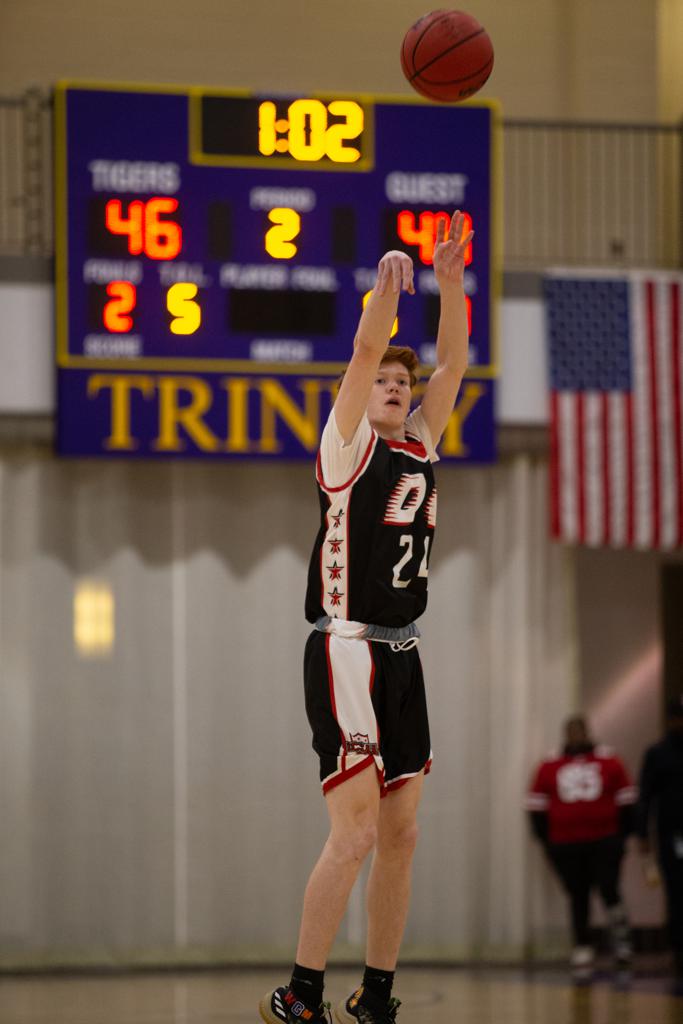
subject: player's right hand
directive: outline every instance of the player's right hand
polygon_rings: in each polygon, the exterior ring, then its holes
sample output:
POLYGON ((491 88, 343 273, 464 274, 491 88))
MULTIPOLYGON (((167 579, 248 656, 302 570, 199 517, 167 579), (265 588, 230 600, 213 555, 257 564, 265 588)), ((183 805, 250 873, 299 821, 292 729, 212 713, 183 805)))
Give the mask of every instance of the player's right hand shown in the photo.
POLYGON ((392 292, 397 294, 404 290, 411 294, 415 294, 413 282, 413 260, 405 253, 397 250, 393 250, 386 253, 378 263, 378 273, 375 288, 378 295, 384 295, 390 284, 392 292))

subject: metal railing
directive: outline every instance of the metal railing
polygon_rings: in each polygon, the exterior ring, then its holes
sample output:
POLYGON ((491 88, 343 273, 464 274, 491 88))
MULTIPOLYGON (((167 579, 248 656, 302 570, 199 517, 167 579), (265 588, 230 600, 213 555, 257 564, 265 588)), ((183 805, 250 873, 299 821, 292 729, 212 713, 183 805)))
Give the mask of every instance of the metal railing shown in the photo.
MULTIPOLYGON (((540 269, 550 265, 582 265, 674 267, 683 265, 683 125, 639 125, 508 120, 504 124, 503 154, 503 262, 506 270, 540 269)), ((20 97, 0 98, 0 256, 51 256, 54 250, 52 180, 52 97, 33 89, 20 97)))
POLYGON ((19 256, 51 256, 54 248, 53 225, 52 146, 52 98, 39 90, 30 90, 20 97, 0 97, 0 255, 19 256))
POLYGON ((517 121, 506 121, 504 132, 504 248, 506 269, 542 267, 554 264, 667 267, 679 267, 683 262, 683 126, 517 121))

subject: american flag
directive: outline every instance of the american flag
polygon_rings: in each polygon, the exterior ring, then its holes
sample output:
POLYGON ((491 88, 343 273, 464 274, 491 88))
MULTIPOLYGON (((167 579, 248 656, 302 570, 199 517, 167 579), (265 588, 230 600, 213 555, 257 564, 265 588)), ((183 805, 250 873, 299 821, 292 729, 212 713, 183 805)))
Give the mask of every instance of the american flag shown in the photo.
POLYGON ((603 276, 564 271, 545 276, 544 288, 551 385, 551 505, 552 535, 565 542, 620 547, 668 549, 683 545, 683 338, 681 316, 683 275, 672 272, 609 274, 603 276))

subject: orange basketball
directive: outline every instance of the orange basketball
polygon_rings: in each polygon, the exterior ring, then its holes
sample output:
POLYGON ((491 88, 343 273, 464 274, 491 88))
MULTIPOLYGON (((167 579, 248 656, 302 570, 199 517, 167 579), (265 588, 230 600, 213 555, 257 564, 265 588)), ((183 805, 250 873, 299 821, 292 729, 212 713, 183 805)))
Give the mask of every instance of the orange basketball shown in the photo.
POLYGON ((405 34, 401 51, 401 64, 406 78, 417 92, 430 99, 445 102, 460 101, 476 93, 486 82, 492 70, 494 59, 492 43, 486 31, 476 19, 466 12, 451 10, 436 10, 420 18, 405 34))

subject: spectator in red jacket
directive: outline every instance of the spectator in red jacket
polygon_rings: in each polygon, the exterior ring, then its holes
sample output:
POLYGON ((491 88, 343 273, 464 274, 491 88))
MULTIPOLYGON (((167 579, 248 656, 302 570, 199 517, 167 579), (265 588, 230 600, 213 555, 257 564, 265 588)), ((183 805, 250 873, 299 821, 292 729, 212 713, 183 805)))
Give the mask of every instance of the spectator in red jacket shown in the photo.
POLYGON ((618 971, 628 971, 631 958, 630 928, 620 894, 619 879, 626 838, 635 828, 634 808, 637 793, 621 760, 608 748, 595 745, 583 716, 573 716, 564 725, 565 744, 562 751, 547 758, 537 767, 525 803, 534 833, 541 843, 569 898, 574 947, 571 959, 573 976, 577 982, 588 981, 592 976, 594 953, 590 940, 589 918, 591 889, 597 888, 607 911, 613 953, 618 971))

